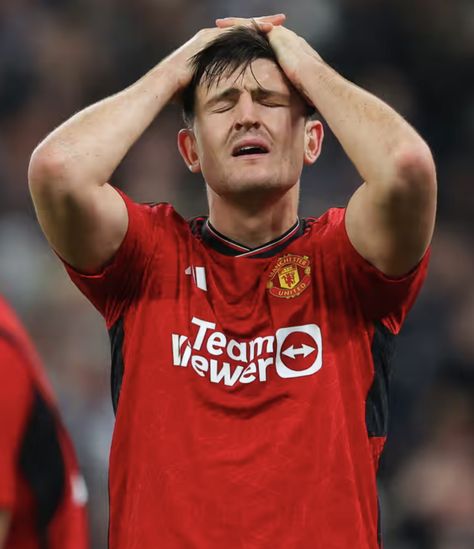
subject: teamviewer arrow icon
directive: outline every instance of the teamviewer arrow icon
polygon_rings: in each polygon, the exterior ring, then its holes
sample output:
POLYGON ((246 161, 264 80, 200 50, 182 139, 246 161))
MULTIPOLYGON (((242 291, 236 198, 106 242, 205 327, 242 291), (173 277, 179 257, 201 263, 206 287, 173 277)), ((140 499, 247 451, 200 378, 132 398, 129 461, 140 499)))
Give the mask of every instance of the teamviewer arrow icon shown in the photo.
POLYGON ((312 375, 322 368, 322 340, 320 327, 315 324, 308 324, 306 325, 280 328, 276 332, 277 347, 275 357, 275 364, 278 375, 283 378, 294 378, 312 375), (295 348, 294 342, 288 347, 288 338, 292 336, 292 341, 301 344, 295 348), (293 360, 297 357, 304 357, 297 361, 293 360), (313 344, 308 346, 303 340, 313 344), (304 360, 307 356, 311 356, 308 360, 304 360), (287 361, 289 357, 292 361, 287 361), (306 368, 301 369, 302 365, 306 368))
POLYGON ((282 354, 294 359, 296 356, 301 355, 305 358, 312 352, 316 349, 315 348, 304 344, 301 345, 303 346, 295 348, 293 344, 282 352, 282 354))

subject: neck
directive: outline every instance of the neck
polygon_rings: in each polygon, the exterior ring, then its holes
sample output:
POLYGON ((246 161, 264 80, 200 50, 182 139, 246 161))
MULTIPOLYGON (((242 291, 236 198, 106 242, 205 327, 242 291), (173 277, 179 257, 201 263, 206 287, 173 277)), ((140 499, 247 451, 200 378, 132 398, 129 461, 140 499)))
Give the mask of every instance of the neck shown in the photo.
POLYGON ((249 248, 256 248, 280 236, 293 226, 297 219, 299 183, 277 197, 268 198, 268 196, 258 197, 253 192, 250 198, 222 196, 218 195, 208 187, 209 215, 209 221, 215 229, 227 237, 249 248))

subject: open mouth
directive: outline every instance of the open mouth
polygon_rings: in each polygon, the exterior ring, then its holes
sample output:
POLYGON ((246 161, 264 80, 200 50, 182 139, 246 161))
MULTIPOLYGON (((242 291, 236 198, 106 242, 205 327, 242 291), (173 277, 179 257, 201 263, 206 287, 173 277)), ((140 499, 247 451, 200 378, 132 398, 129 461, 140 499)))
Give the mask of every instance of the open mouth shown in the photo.
POLYGON ((235 157, 246 156, 251 156, 265 154, 269 152, 267 148, 263 146, 259 145, 243 145, 245 146, 240 146, 234 149, 231 155, 235 157))

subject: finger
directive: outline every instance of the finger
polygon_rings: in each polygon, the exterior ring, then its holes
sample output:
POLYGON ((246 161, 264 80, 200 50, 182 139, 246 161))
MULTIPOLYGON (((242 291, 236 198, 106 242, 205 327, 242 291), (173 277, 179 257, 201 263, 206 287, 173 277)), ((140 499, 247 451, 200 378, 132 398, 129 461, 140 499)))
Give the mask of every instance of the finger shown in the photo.
POLYGON ((250 18, 234 17, 232 16, 224 18, 219 18, 216 20, 223 21, 238 22, 243 21, 247 21, 253 19, 255 19, 261 21, 269 21, 286 19, 286 15, 283 13, 278 13, 280 14, 275 14, 271 15, 261 16, 250 18))
POLYGON ((216 19, 216 24, 219 26, 228 26, 241 25, 253 20, 255 21, 272 23, 274 25, 281 25, 285 20, 287 16, 283 13, 279 13, 275 15, 265 15, 261 17, 254 17, 250 18, 242 17, 225 17, 220 19, 216 19))
POLYGON ((225 28, 237 25, 247 25, 251 24, 252 20, 260 23, 264 23, 268 22, 274 25, 280 25, 286 20, 286 15, 281 13, 273 15, 256 17, 254 18, 246 18, 232 17, 222 18, 216 19, 216 24, 218 27, 225 28))
POLYGON ((265 32, 269 32, 274 26, 279 26, 282 24, 273 22, 261 21, 253 19, 244 19, 240 20, 235 20, 235 22, 222 21, 216 20, 216 25, 218 28, 225 29, 235 26, 255 27, 256 26, 261 30, 265 32))
POLYGON ((217 19, 216 22, 216 26, 220 28, 229 28, 235 26, 242 25, 243 23, 235 18, 231 19, 233 20, 221 20, 217 19))
POLYGON ((275 14, 269 15, 256 17, 256 19, 261 20, 273 20, 286 19, 286 14, 282 13, 277 13, 279 14, 275 14))
POLYGON ((265 33, 269 33, 275 26, 271 22, 267 22, 259 21, 254 19, 250 19, 246 20, 242 19, 241 21, 232 24, 226 23, 217 23, 218 28, 224 29, 228 28, 232 28, 234 26, 238 26, 251 27, 265 33))
POLYGON ((257 29, 262 32, 266 34, 270 32, 274 27, 273 23, 267 22, 263 22, 252 20, 243 20, 243 22, 238 22, 233 24, 221 23, 217 23, 217 28, 224 29, 228 29, 234 26, 253 27, 251 28, 257 29))
POLYGON ((263 33, 269 33, 274 27, 274 25, 272 23, 268 22, 264 22, 256 21, 255 23, 263 33))

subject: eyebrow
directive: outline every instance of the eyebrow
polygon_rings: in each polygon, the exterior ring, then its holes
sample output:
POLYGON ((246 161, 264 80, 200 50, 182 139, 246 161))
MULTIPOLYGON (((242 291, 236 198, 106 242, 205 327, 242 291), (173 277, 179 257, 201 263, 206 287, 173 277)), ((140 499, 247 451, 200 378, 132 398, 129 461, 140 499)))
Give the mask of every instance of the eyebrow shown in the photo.
POLYGON ((204 106, 206 108, 211 107, 223 100, 233 99, 237 99, 241 94, 241 90, 234 88, 228 88, 207 100, 204 106))
MULTIPOLYGON (((241 94, 243 90, 232 87, 224 90, 206 101, 203 108, 209 108, 215 105, 221 101, 230 100, 236 100, 241 94)), ((290 94, 260 87, 258 87, 251 90, 251 94, 254 99, 261 99, 272 98, 283 101, 290 101, 290 94)))

